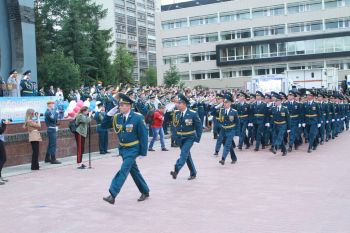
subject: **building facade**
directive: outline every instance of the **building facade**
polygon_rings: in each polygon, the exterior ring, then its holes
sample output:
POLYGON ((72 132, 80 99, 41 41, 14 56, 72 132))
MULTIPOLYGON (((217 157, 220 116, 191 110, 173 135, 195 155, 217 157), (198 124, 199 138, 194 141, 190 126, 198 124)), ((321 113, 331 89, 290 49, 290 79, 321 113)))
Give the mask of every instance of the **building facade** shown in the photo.
POLYGON ((15 69, 19 72, 23 72, 29 69, 32 71, 32 80, 37 81, 37 69, 36 52, 35 29, 34 0, 2 0, 0 3, 0 27, 1 31, 0 36, 0 74, 4 80, 7 80, 10 70, 15 69))
POLYGON ((155 0, 96 0, 97 3, 101 4, 108 9, 108 16, 100 22, 102 28, 107 29, 112 29, 114 43, 112 47, 112 53, 114 58, 117 46, 125 46, 134 57, 135 66, 133 75, 135 80, 139 80, 141 76, 145 74, 146 70, 150 66, 156 67, 156 48, 155 25, 155 0))
POLYGON ((245 88, 252 78, 256 76, 285 74, 287 70, 301 70, 333 68, 337 68, 339 80, 344 80, 346 75, 350 74, 350 0, 311 0, 307 1, 295 0, 271 0, 267 1, 253 0, 200 0, 161 6, 161 12, 156 15, 158 83, 162 83, 165 73, 171 65, 175 63, 181 74, 181 80, 188 86, 192 87, 198 85, 215 88, 245 88))

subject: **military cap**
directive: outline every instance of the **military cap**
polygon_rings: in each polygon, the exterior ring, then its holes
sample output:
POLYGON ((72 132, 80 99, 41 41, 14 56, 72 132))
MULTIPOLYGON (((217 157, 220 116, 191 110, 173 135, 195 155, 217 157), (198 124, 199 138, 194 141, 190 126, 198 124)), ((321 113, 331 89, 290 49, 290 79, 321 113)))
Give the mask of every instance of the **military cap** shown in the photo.
POLYGON ((227 94, 224 95, 224 101, 227 102, 232 102, 232 96, 231 95, 227 93, 227 94))
POLYGON ((256 91, 256 96, 259 96, 264 97, 264 94, 260 91, 256 91))
POLYGON ((28 70, 24 72, 23 75, 26 75, 31 74, 31 70, 28 70))
POLYGON ((256 95, 252 93, 253 94, 250 94, 251 99, 252 98, 256 98, 256 95))
POLYGON ((18 70, 14 69, 10 71, 9 75, 11 75, 18 72, 16 71, 18 70))
POLYGON ((224 98, 224 96, 222 94, 218 93, 217 95, 216 93, 216 98, 224 98))
POLYGON ((270 94, 266 93, 265 96, 265 98, 270 99, 271 99, 272 96, 270 94))
POLYGON ((118 95, 120 99, 120 103, 128 104, 132 104, 134 101, 129 97, 125 94, 123 93, 118 93, 118 95))
POLYGON ((291 96, 297 97, 297 93, 291 90, 290 90, 288 94, 289 95, 293 95, 291 96))
POLYGON ((243 96, 241 97, 247 98, 250 96, 246 94, 247 93, 241 92, 237 94, 238 97, 243 96))
POLYGON ((185 103, 186 105, 190 105, 190 101, 188 100, 186 96, 180 93, 178 95, 178 101, 181 102, 185 103))
POLYGON ((283 96, 286 100, 287 99, 287 95, 283 92, 279 92, 279 96, 280 95, 282 99, 283 96))
POLYGON ((305 94, 308 95, 316 96, 316 93, 314 91, 310 90, 306 90, 305 94))
POLYGON ((149 98, 150 99, 154 99, 156 97, 154 95, 150 95, 149 98))
POLYGON ((276 100, 282 100, 282 95, 275 95, 276 100))

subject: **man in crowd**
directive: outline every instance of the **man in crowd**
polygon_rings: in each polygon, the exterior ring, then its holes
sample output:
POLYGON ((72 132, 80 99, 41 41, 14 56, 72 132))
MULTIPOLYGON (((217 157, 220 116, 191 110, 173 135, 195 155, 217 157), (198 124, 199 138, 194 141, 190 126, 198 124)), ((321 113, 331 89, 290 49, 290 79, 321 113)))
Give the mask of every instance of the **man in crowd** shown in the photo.
POLYGON ((160 140, 162 151, 167 151, 169 150, 165 147, 164 136, 164 131, 162 126, 163 124, 164 118, 165 106, 161 104, 158 106, 158 110, 155 111, 153 115, 153 121, 151 125, 150 125, 152 130, 153 136, 151 141, 149 145, 149 151, 155 151, 153 148, 153 146, 159 134, 160 138, 160 140))
POLYGON ((15 69, 10 72, 10 75, 7 81, 8 96, 9 95, 11 97, 19 97, 21 96, 20 91, 20 81, 18 79, 18 73, 15 69))

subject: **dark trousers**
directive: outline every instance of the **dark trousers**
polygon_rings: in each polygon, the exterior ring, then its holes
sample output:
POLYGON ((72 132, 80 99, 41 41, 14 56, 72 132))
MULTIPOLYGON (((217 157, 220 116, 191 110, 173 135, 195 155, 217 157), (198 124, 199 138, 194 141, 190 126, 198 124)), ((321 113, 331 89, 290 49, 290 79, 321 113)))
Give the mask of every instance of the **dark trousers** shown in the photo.
POLYGON ((0 178, 2 175, 1 176, 2 169, 3 167, 6 162, 6 153, 5 149, 4 142, 0 140, 0 178))
POLYGON ((56 129, 54 128, 48 128, 47 132, 48 138, 48 145, 46 154, 45 161, 55 161, 56 159, 55 155, 56 153, 57 136, 56 129))
POLYGON ((168 134, 168 129, 171 119, 171 112, 166 112, 164 115, 163 129, 165 134, 168 134))
POLYGON ((108 148, 108 131, 106 130, 100 130, 99 132, 98 130, 99 140, 99 149, 101 153, 106 152, 107 152, 108 148))
POLYGON ((31 169, 34 170, 38 170, 39 168, 39 161, 38 163, 39 155, 39 141, 32 141, 31 144, 32 148, 32 152, 31 169))
POLYGON ((78 133, 76 131, 75 136, 77 148, 77 163, 81 163, 82 162, 85 146, 85 137, 84 137, 78 133))

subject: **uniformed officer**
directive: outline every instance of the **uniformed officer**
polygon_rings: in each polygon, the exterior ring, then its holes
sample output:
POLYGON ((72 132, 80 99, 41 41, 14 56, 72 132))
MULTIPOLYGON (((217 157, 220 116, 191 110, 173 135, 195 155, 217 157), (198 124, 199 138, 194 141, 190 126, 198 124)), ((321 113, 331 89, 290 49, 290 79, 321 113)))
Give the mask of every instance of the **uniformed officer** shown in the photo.
POLYGON ((303 127, 305 128, 308 135, 309 146, 308 149, 308 153, 310 153, 317 148, 317 142, 316 138, 319 126, 320 127, 321 127, 320 118, 320 111, 319 106, 314 100, 315 95, 317 94, 310 90, 306 92, 307 98, 307 102, 304 103, 304 120, 302 124, 303 127))
POLYGON ((272 108, 272 112, 273 128, 272 132, 273 134, 273 139, 274 137, 272 151, 275 155, 277 149, 281 148, 282 153, 282 157, 283 156, 287 155, 287 150, 285 146, 284 139, 285 135, 290 132, 290 117, 289 113, 288 108, 282 105, 282 95, 277 95, 276 98, 275 107, 272 108))
POLYGON ((20 83, 21 89, 21 96, 32 96, 34 95, 34 91, 33 84, 30 79, 31 75, 31 71, 29 70, 28 70, 23 73, 24 76, 20 83))
POLYGON ((326 126, 326 122, 328 118, 329 111, 328 107, 329 107, 327 103, 324 102, 325 94, 323 93, 318 93, 318 97, 317 98, 320 109, 320 120, 321 126, 319 129, 319 134, 318 136, 320 140, 320 143, 322 146, 325 140, 326 126))
POLYGON ((191 180, 196 178, 197 174, 191 155, 190 151, 194 143, 195 142, 199 143, 201 138, 203 128, 202 127, 201 122, 198 115, 195 111, 187 109, 190 104, 189 100, 182 94, 178 94, 178 100, 177 107, 178 109, 175 113, 175 118, 173 123, 176 128, 176 137, 177 145, 179 145, 181 150, 180 157, 177 161, 175 165, 174 171, 170 172, 171 176, 176 179, 179 172, 184 165, 186 163, 190 171, 190 176, 187 180, 191 180))
POLYGON ((143 201, 147 199, 150 191, 136 164, 136 158, 139 156, 147 156, 148 143, 147 130, 144 120, 144 117, 140 114, 132 111, 131 108, 133 100, 121 92, 118 95, 120 99, 119 105, 120 113, 113 116, 113 127, 118 136, 119 142, 119 152, 123 160, 123 162, 120 169, 113 179, 109 191, 110 195, 108 197, 104 197, 103 200, 111 204, 115 204, 115 197, 119 194, 122 187, 129 174, 130 173, 137 187, 141 193, 141 197, 137 201, 143 201))
POLYGON ((221 94, 217 94, 216 97, 217 104, 213 105, 211 109, 211 114, 213 117, 213 133, 214 139, 217 139, 218 137, 219 132, 221 128, 221 125, 219 121, 217 120, 221 117, 219 115, 220 109, 224 108, 223 107, 223 95, 221 94))
POLYGON ((239 119, 240 119, 239 134, 239 140, 238 149, 242 149, 243 143, 243 141, 246 145, 246 149, 247 149, 251 146, 250 145, 247 134, 248 123, 249 123, 251 115, 250 112, 250 105, 245 101, 248 97, 248 95, 242 92, 237 95, 238 99, 238 102, 234 107, 237 111, 239 119))
POLYGON ((57 136, 57 126, 58 114, 55 110, 55 102, 50 100, 47 104, 47 109, 44 115, 45 117, 45 121, 47 128, 48 141, 48 145, 46 154, 45 159, 45 163, 58 164, 62 163, 56 159, 57 136))
POLYGON ((294 145, 296 150, 297 150, 299 146, 298 135, 299 129, 301 126, 302 109, 301 104, 295 101, 296 96, 297 98, 297 93, 291 90, 288 94, 288 101, 285 102, 285 106, 286 106, 289 112, 290 116, 290 125, 289 142, 289 146, 288 150, 290 153, 293 149, 293 145, 294 145))
POLYGON ((263 94, 262 92, 258 91, 256 91, 256 101, 252 106, 253 121, 255 132, 256 145, 254 151, 259 151, 260 144, 262 144, 262 149, 266 148, 265 147, 265 143, 263 137, 264 127, 270 127, 270 123, 267 121, 268 117, 268 115, 267 117, 268 111, 266 103, 262 102, 263 94))
POLYGON ((224 107, 221 111, 222 118, 220 131, 219 138, 222 138, 222 142, 224 146, 222 157, 220 161, 218 162, 224 166, 226 158, 229 152, 231 153, 231 158, 232 162, 230 163, 236 163, 237 159, 237 157, 234 151, 233 146, 233 139, 235 135, 239 132, 239 120, 237 111, 231 108, 232 101, 232 96, 228 95, 225 95, 224 100, 224 107))
POLYGON ((106 116, 105 107, 104 107, 102 102, 97 102, 98 111, 95 113, 94 118, 97 124, 97 130, 99 137, 99 148, 100 154, 106 154, 111 152, 108 152, 108 129, 103 126, 102 123, 104 119, 106 116))

